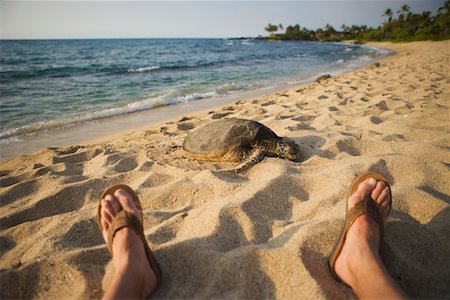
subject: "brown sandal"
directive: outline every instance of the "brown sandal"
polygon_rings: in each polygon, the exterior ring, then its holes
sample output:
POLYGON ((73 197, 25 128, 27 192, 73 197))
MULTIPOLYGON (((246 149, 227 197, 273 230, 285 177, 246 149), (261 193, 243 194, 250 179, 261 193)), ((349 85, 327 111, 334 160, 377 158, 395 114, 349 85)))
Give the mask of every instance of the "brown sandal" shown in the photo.
POLYGON ((348 199, 357 189, 360 183, 369 178, 373 178, 379 181, 384 181, 388 187, 389 185, 385 177, 377 173, 371 172, 367 172, 358 177, 352 184, 350 188, 347 196, 346 215, 345 224, 342 230, 339 238, 329 258, 329 265, 332 273, 339 281, 344 282, 337 274, 334 267, 336 261, 341 252, 346 239, 346 235, 354 221, 361 215, 365 214, 375 220, 379 227, 380 243, 384 234, 384 224, 382 216, 376 203, 369 195, 363 201, 359 202, 348 212, 348 199))
MULTIPOLYGON (((157 287, 160 286, 162 274, 160 269, 154 258, 146 240, 144 233, 143 224, 132 214, 124 210, 120 210, 113 219, 110 227, 108 230, 107 247, 111 256, 113 256, 112 247, 113 240, 116 232, 125 227, 128 227, 135 231, 141 239, 143 243, 147 259, 156 276, 157 282, 157 287)), ((130 195, 141 214, 141 220, 143 220, 142 215, 142 208, 138 197, 132 188, 126 185, 117 185, 110 188, 104 192, 101 198, 102 200, 108 194, 113 196, 115 192, 119 189, 126 191, 130 195)), ((100 209, 101 211, 101 203, 99 202, 97 214, 98 224, 101 232, 102 231, 100 209)))

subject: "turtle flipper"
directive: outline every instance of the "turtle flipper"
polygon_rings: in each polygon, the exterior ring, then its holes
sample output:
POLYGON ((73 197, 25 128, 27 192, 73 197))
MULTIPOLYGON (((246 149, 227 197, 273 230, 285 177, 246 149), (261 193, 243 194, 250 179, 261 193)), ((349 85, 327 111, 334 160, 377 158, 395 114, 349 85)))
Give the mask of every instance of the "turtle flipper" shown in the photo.
POLYGON ((251 167, 264 159, 265 155, 265 151, 261 149, 257 148, 253 150, 252 150, 249 155, 246 155, 244 160, 234 168, 232 169, 228 169, 222 171, 224 172, 231 172, 238 173, 251 167))

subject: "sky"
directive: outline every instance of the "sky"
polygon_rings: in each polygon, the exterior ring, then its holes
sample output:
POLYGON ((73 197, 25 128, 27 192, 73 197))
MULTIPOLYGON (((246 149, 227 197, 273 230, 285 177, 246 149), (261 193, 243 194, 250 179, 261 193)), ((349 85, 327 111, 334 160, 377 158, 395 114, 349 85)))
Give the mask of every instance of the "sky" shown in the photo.
POLYGON ((312 29, 323 27, 328 23, 338 29, 344 24, 366 25, 376 27, 387 19, 381 15, 389 7, 395 12, 404 4, 408 4, 413 12, 417 13, 427 10, 434 13, 444 4, 445 0, 393 1, 371 1, 365 0, 343 1, 214 1, 68 1, 44 1, 0 0, 0 39, 104 38, 162 38, 217 37, 221 38, 232 37, 254 37, 267 34, 264 29, 268 23, 281 24, 285 27, 296 24, 312 29))

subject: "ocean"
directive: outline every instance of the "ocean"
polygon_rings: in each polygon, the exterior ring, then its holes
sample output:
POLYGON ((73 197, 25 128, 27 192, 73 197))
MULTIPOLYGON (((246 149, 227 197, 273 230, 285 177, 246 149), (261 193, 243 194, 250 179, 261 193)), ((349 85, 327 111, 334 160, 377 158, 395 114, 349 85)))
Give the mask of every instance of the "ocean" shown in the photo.
POLYGON ((247 39, 88 39, 84 40, 0 40, 0 145, 18 143, 24 138, 57 129, 61 129, 109 118, 115 118, 137 112, 180 103, 192 103, 197 100, 207 98, 213 101, 217 98, 263 88, 276 88, 310 81, 320 74, 337 74, 360 67, 389 54, 388 50, 382 48, 338 43, 272 41, 247 39))

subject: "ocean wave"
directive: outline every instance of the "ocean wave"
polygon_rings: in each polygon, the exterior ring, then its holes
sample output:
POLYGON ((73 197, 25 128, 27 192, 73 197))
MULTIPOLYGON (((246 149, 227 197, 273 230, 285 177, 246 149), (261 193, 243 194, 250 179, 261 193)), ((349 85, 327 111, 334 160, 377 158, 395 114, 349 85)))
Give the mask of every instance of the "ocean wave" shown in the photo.
POLYGON ((143 111, 153 109, 158 107, 177 104, 197 100, 221 96, 233 91, 242 90, 244 86, 238 85, 234 83, 229 83, 210 91, 190 91, 174 90, 168 91, 161 95, 152 95, 147 98, 121 106, 104 109, 68 117, 53 120, 43 121, 19 127, 7 129, 0 131, 0 144, 4 143, 8 144, 20 141, 20 136, 36 134, 36 133, 43 132, 57 128, 66 128, 74 126, 81 123, 94 121, 107 118, 143 111))
POLYGON ((23 126, 0 131, 0 141, 8 143, 8 141, 14 142, 16 138, 20 140, 20 136, 26 135, 30 135, 46 131, 57 128, 65 128, 74 126, 78 124, 126 114, 151 109, 157 107, 176 103, 176 101, 167 101, 160 97, 146 99, 136 102, 130 103, 120 107, 109 108, 77 115, 53 120, 42 121, 23 126))
POLYGON ((159 70, 160 68, 160 66, 149 66, 147 67, 133 68, 129 68, 127 72, 131 73, 142 72, 150 72, 155 70, 159 70))
POLYGON ((244 40, 240 42, 242 43, 240 44, 245 45, 254 45, 254 43, 249 40, 244 40))
POLYGON ((37 69, 32 69, 20 71, 21 70, 12 70, 0 72, 0 80, 11 79, 25 79, 29 78, 46 76, 47 77, 67 77, 80 72, 84 68, 74 67, 67 67, 69 66, 62 67, 56 66, 58 67, 48 67, 37 69))
POLYGON ((229 83, 226 83, 216 88, 215 89, 215 93, 219 95, 226 95, 232 92, 241 91, 245 90, 249 88, 249 86, 245 84, 240 84, 233 82, 229 83))
POLYGON ((87 54, 72 47, 65 47, 69 52, 56 48, 54 53, 47 56, 45 61, 38 60, 35 64, 28 61, 37 57, 35 53, 29 53, 30 57, 16 66, 8 65, 0 70, 0 88, 4 88, 0 99, 4 103, 13 103, 23 105, 19 110, 30 113, 21 120, 15 119, 14 110, 2 109, 4 127, 0 128, 0 139, 13 142, 22 135, 30 135, 55 128, 63 128, 86 122, 152 109, 156 107, 210 98, 225 96, 257 87, 273 86, 277 81, 292 77, 289 81, 302 80, 312 72, 319 69, 330 73, 352 69, 361 65, 369 64, 372 59, 391 53, 383 48, 308 42, 300 43, 286 42, 285 44, 250 40, 231 40, 207 41, 189 40, 182 43, 169 41, 150 41, 156 49, 150 51, 146 41, 105 42, 105 51, 118 48, 122 51, 108 52, 96 51, 104 48, 96 48, 87 54), (248 42, 253 43, 253 47, 241 45, 248 42), (73 80, 57 78, 74 76, 73 80), (23 80, 27 77, 36 77, 23 80))
POLYGON ((342 58, 339 59, 332 63, 334 65, 338 64, 342 64, 346 61, 342 58))

